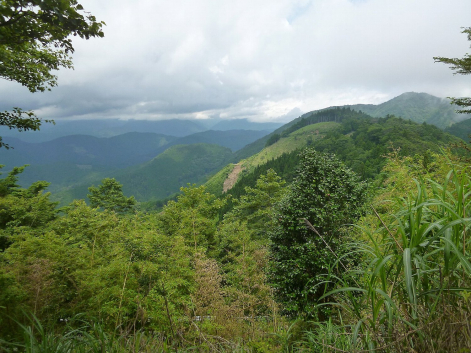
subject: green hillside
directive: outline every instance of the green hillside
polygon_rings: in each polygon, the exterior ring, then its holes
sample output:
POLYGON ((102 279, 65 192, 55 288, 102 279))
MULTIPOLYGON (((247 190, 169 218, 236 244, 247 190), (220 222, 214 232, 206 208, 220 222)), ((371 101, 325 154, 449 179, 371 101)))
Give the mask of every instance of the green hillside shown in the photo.
POLYGON ((458 137, 464 140, 464 141, 468 141, 470 140, 471 128, 471 119, 466 119, 451 126, 445 129, 446 132, 458 137))
MULTIPOLYGON (((297 160, 297 154, 300 149, 309 145, 319 151, 333 153, 347 165, 365 179, 373 179, 380 173, 385 161, 385 155, 393 148, 399 150, 401 155, 412 156, 417 155, 426 165, 429 151, 439 152, 441 146, 447 146, 461 140, 456 137, 442 131, 433 125, 416 123, 392 116, 380 119, 369 117, 364 114, 355 117, 341 118, 342 122, 331 122, 317 123, 295 130, 296 126, 301 126, 307 121, 306 116, 287 127, 276 142, 266 147, 258 153, 239 162, 244 169, 240 174, 237 182, 229 193, 236 197, 243 195, 245 186, 253 186, 256 180, 269 169, 273 169, 285 179, 290 180, 294 177, 296 169, 292 162, 297 160), (291 129, 295 131, 288 134, 291 129), (303 124, 299 123, 304 120, 303 124)), ((218 194, 222 192, 223 177, 228 175, 232 169, 232 164, 211 178, 209 182, 212 191, 218 194)), ((344 110, 345 117, 349 115, 349 110, 344 110)), ((338 108, 331 110, 338 114, 338 108)))
MULTIPOLYGON (((383 118, 388 115, 392 115, 418 123, 427 123, 438 127, 444 129, 469 117, 465 115, 455 113, 455 108, 449 104, 449 100, 433 96, 429 94, 423 93, 408 92, 401 95, 379 105, 365 104, 350 105, 341 107, 332 107, 306 113, 279 128, 270 134, 246 146, 235 153, 232 162, 236 163, 240 160, 245 159, 261 151, 270 139, 277 135, 285 134, 292 131, 300 125, 308 123, 314 123, 313 119, 318 119, 317 122, 323 121, 326 117, 333 109, 338 110, 349 108, 357 112, 362 112, 367 114, 372 117, 383 118)), ((328 121, 336 121, 336 116, 332 117, 328 121)), ((464 137, 455 133, 456 136, 464 137)), ((345 112, 339 115, 344 116, 345 112)))
POLYGON ((266 130, 261 131, 253 130, 227 130, 223 131, 215 130, 210 130, 202 132, 196 133, 173 140, 169 144, 162 147, 163 150, 173 145, 182 144, 187 144, 204 143, 215 144, 229 148, 233 151, 236 151, 268 134, 266 130))
POLYGON ((302 148, 313 143, 315 140, 323 138, 327 132, 332 130, 339 126, 339 123, 333 122, 325 122, 323 123, 319 123, 307 126, 295 131, 271 145, 265 148, 258 153, 244 160, 240 161, 247 172, 249 172, 254 168, 265 163, 269 160, 278 158, 283 154, 302 148))
POLYGON ((233 162, 237 162, 243 159, 245 159, 254 155, 261 151, 266 145, 278 140, 279 137, 285 137, 289 134, 305 126, 322 122, 339 122, 350 117, 368 117, 367 115, 353 110, 347 107, 334 107, 316 111, 312 111, 304 114, 279 128, 270 134, 246 146, 234 154, 233 162))
MULTIPOLYGON (((314 140, 322 138, 324 134, 338 126, 340 123, 330 122, 326 122, 324 123, 318 123, 304 127, 292 133, 285 137, 281 138, 275 143, 263 149, 259 152, 248 158, 239 161, 243 168, 243 170, 240 176, 249 174, 258 166, 266 163, 271 160, 276 159, 283 155, 310 145, 314 140)), ((217 194, 221 193, 224 181, 232 170, 234 165, 230 164, 214 175, 206 184, 211 191, 217 194)))
MULTIPOLYGON (((123 192, 129 196, 134 196, 139 201, 146 201, 165 198, 179 191, 180 187, 185 186, 189 183, 197 183, 203 181, 207 176, 216 171, 226 164, 231 155, 230 149, 216 145, 204 144, 195 144, 193 145, 178 145, 170 148, 147 163, 107 175, 105 176, 115 178, 123 185, 123 192)), ((57 194, 54 198, 64 204, 76 199, 85 199, 88 192, 88 186, 100 184, 101 178, 92 182, 84 183, 57 194)))
POLYGON ((374 117, 384 117, 387 115, 393 115, 419 123, 425 122, 436 126, 443 129, 457 122, 466 118, 465 116, 455 113, 456 107, 450 105, 450 100, 436 97, 426 93, 407 92, 384 103, 377 105, 366 104, 351 105, 351 109, 360 110, 374 117))
POLYGON ((19 177, 20 185, 29 185, 38 180, 46 180, 51 183, 49 190, 53 192, 58 192, 75 184, 85 184, 115 173, 121 169, 144 163, 149 161, 173 145, 203 143, 215 144, 237 150, 265 135, 267 131, 250 131, 244 130, 214 131, 210 130, 179 138, 152 133, 128 133, 108 138, 101 138, 85 135, 74 135, 62 137, 51 141, 36 143, 27 143, 20 140, 6 137, 4 141, 14 146, 11 150, 0 149, 0 163, 5 165, 7 171, 16 166, 29 165, 19 177))

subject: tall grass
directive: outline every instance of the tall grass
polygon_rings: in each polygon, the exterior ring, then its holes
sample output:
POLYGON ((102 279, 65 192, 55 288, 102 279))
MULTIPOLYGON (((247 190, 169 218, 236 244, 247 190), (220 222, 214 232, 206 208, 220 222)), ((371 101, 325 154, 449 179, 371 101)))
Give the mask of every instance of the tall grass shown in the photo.
MULTIPOLYGON (((471 286, 470 240, 471 214, 471 181, 468 174, 452 169, 442 183, 420 180, 416 182, 417 188, 414 194, 400 200, 401 207, 390 224, 385 224, 377 214, 383 226, 375 231, 363 230, 369 241, 361 246, 366 264, 361 269, 344 274, 343 287, 330 292, 326 296, 335 295, 342 314, 351 325, 341 327, 350 339, 347 351, 422 352, 468 352, 471 348, 470 306, 471 286), (352 287, 346 283, 361 283, 352 287), (355 282, 348 280, 354 276, 355 282)), ((344 350, 343 344, 331 346, 330 351, 344 350)), ((318 329, 316 338, 310 337, 310 341, 322 340, 318 329)))
POLYGON ((132 335, 128 336, 121 335, 118 331, 114 332, 107 332, 103 326, 95 321, 87 321, 77 318, 71 320, 66 326, 56 330, 53 328, 45 328, 37 318, 32 314, 26 314, 26 324, 18 323, 23 338, 13 342, 8 342, 0 339, 0 352, 50 353, 100 353, 111 352, 115 353, 126 352, 160 352, 175 351, 175 348, 168 344, 162 337, 141 331, 136 332, 132 335))
POLYGON ((215 352, 219 353, 232 352, 267 352, 278 351, 283 344, 285 336, 289 338, 289 334, 280 330, 279 334, 267 335, 266 340, 247 340, 239 339, 227 340, 222 337, 203 334, 201 342, 196 342, 187 339, 188 337, 181 336, 177 339, 169 337, 161 333, 143 330, 138 330, 127 335, 120 331, 110 332, 96 320, 84 320, 79 316, 70 320, 64 327, 46 327, 32 314, 26 314, 25 324, 17 322, 21 336, 13 341, 7 341, 0 339, 0 353, 20 352, 29 353, 130 353, 187 352, 215 352))

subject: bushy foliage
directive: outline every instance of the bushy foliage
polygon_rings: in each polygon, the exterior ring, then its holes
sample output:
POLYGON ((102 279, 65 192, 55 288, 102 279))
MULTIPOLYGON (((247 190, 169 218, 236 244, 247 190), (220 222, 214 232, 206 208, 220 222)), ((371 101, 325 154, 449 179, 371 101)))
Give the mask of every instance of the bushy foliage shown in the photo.
POLYGON ((0 251, 5 250, 13 241, 12 237, 16 230, 25 227, 35 230, 40 231, 43 226, 55 218, 57 214, 56 207, 57 203, 53 202, 49 199, 51 193, 44 193, 49 183, 42 181, 36 182, 26 189, 19 187, 18 183, 18 176, 26 168, 25 167, 16 167, 4 178, 0 180, 0 251))
POLYGON ((274 228, 274 206, 282 197, 285 191, 285 181, 281 179, 273 169, 269 169, 265 174, 261 175, 255 184, 255 187, 245 187, 245 194, 234 200, 234 204, 233 208, 230 212, 226 213, 224 218, 226 222, 245 221, 248 227, 253 233, 253 239, 261 239, 268 240, 268 233, 274 228))
MULTIPOLYGON (((333 292, 342 305, 341 314, 345 324, 355 328, 352 333, 348 333, 349 328, 338 324, 330 331, 341 330, 348 339, 350 350, 372 349, 383 351, 456 352, 469 350, 471 343, 469 339, 470 331, 466 323, 470 319, 469 288, 470 280, 469 247, 470 178, 467 169, 458 164, 450 165, 451 160, 442 157, 440 168, 432 171, 436 180, 426 179, 426 174, 431 175, 418 164, 406 159, 396 159, 389 162, 390 185, 386 185, 393 194, 404 194, 397 187, 397 182, 413 191, 405 197, 395 199, 387 212, 395 212, 392 217, 373 211, 376 226, 363 221, 358 245, 362 251, 362 265, 360 270, 344 272, 341 287, 333 292), (404 172, 419 176, 419 180, 403 179, 404 172), (449 173, 442 173, 443 166, 448 166, 449 173), (355 279, 356 285, 351 285, 349 278, 355 279)), ((341 345, 333 344, 333 351, 341 345)))
MULTIPOLYGON (((103 342, 123 351, 138 332, 154 344, 164 347, 166 342, 172 346, 197 344, 211 349, 227 342, 232 350, 240 339, 257 341, 273 326, 268 320, 259 321, 259 315, 278 316, 278 311, 265 277, 266 247, 251 240, 250 231, 242 227, 240 233, 234 233, 238 221, 227 222, 217 237, 218 209, 223 203, 200 187, 188 186, 177 200, 169 203, 162 214, 145 215, 136 214, 125 217, 106 209, 102 211, 87 206, 84 201, 77 201, 65 208, 60 216, 42 221, 37 231, 32 224, 23 225, 10 224, 11 244, 0 255, 0 338, 11 342, 20 340, 21 327, 14 320, 22 324, 31 345, 48 345, 42 339, 75 347, 97 343, 73 339, 73 331, 82 336, 84 324, 88 327, 87 333, 99 328, 105 336, 103 342), (212 257, 221 239, 228 239, 237 234, 232 251, 226 254, 226 265, 221 265, 212 257), (22 314, 23 311, 32 313, 36 319, 32 321, 22 314), (31 330, 39 330, 30 335, 31 330)), ((277 316, 275 323, 280 328, 280 320, 277 316)), ((0 339, 0 350, 5 347, 0 339)))
POLYGON ((88 188, 89 192, 88 197, 92 208, 99 208, 112 211, 119 213, 126 213, 131 211, 136 204, 136 202, 133 196, 127 198, 123 193, 121 184, 113 178, 105 178, 98 187, 92 186, 88 188))
POLYGON ((213 250, 215 246, 215 235, 218 218, 218 211, 224 204, 224 200, 216 199, 215 196, 207 192, 204 186, 199 187, 188 185, 188 187, 181 187, 182 194, 178 197, 176 201, 169 201, 158 218, 162 231, 169 236, 180 236, 184 238, 188 246, 193 247, 195 253, 201 252, 205 253, 209 250, 213 250))
POLYGON ((344 258, 340 261, 346 250, 342 247, 346 241, 345 234, 342 230, 345 226, 354 222, 361 215, 361 208, 366 198, 366 184, 360 181, 357 175, 331 155, 323 154, 309 148, 301 154, 301 162, 298 172, 298 176, 290 186, 287 194, 278 205, 277 226, 271 235, 271 280, 278 298, 284 305, 284 310, 292 315, 302 314, 313 316, 320 297, 332 285, 327 283, 330 272, 339 275, 352 260, 344 258), (317 231, 307 227, 307 220, 317 231))

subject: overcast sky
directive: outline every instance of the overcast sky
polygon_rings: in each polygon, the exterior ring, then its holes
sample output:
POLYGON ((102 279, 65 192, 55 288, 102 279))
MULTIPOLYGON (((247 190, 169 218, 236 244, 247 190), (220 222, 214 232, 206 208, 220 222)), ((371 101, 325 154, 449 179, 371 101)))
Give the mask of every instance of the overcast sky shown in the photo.
POLYGON ((74 40, 76 51, 73 57, 75 70, 60 70, 59 85, 50 92, 33 94, 17 83, 0 80, 0 109, 4 110, 16 106, 34 110, 42 118, 115 118, 156 119, 181 118, 248 118, 253 121, 288 121, 307 111, 337 105, 364 103, 378 104, 408 91, 425 92, 441 97, 471 95, 471 76, 454 76, 446 65, 434 62, 433 56, 458 57, 471 52, 470 44, 460 28, 471 26, 471 0, 236 0, 80 0, 82 5, 99 19, 106 22, 104 39, 74 40))

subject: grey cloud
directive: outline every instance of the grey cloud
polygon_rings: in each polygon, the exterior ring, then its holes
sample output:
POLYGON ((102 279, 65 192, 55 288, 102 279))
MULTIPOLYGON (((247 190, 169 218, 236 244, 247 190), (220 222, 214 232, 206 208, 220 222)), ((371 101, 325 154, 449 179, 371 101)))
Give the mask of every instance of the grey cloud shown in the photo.
POLYGON ((454 76, 446 66, 433 63, 433 56, 462 56, 469 51, 469 44, 459 27, 470 26, 471 3, 467 0, 453 0, 452 4, 437 0, 351 0, 313 1, 309 0, 251 1, 200 0, 190 1, 139 0, 132 2, 121 0, 82 0, 83 7, 107 23, 105 38, 86 41, 74 40, 76 50, 74 57, 75 70, 60 70, 59 85, 52 92, 32 94, 15 83, 0 81, 0 109, 10 109, 13 105, 35 110, 55 118, 107 117, 159 119, 175 117, 192 118, 198 117, 245 118, 262 121, 280 119, 284 121, 301 112, 333 105, 361 103, 378 103, 407 91, 424 91, 438 96, 469 95, 469 77, 454 76))

